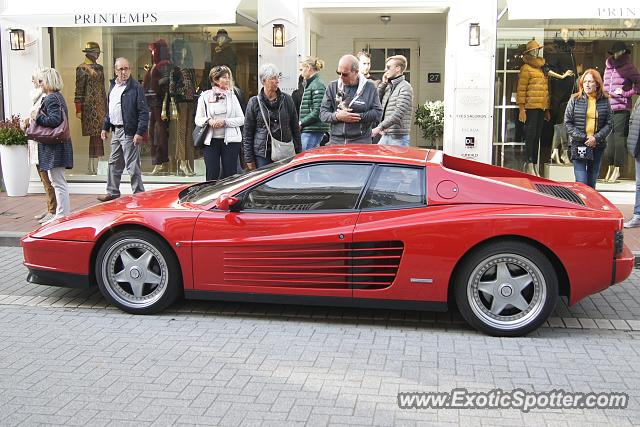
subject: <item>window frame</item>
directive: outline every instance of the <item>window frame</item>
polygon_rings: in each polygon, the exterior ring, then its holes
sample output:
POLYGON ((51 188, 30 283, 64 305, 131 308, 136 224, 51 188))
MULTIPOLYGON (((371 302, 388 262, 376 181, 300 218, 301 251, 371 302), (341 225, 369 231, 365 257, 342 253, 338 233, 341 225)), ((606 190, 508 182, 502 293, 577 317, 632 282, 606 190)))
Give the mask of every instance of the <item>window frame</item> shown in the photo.
POLYGON ((427 206, 426 181, 426 167, 422 166, 393 163, 379 163, 371 161, 365 161, 361 162, 353 161, 321 161, 319 162, 309 163, 298 165, 289 169, 284 170, 237 193, 236 196, 239 200, 237 212, 241 213, 272 214, 277 213, 300 214, 329 214, 367 211, 365 212, 378 211, 408 209, 413 209, 427 206), (245 205, 249 193, 258 187, 280 177, 285 174, 293 172, 297 170, 320 165, 367 165, 372 166, 363 186, 358 195, 354 208, 345 209, 309 210, 287 210, 247 209, 245 205), (422 201, 419 203, 401 206, 391 206, 368 208, 361 208, 364 196, 369 189, 377 172, 382 167, 393 167, 415 169, 420 171, 421 188, 423 188, 422 201))

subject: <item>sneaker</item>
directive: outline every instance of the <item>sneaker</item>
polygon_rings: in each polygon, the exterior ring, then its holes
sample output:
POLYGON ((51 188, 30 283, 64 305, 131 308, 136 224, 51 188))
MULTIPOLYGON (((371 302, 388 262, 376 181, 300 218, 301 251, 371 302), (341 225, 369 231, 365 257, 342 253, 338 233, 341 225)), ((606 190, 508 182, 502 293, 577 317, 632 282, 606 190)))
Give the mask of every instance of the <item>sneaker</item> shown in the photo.
POLYGON ((47 212, 38 222, 41 224, 43 224, 51 220, 55 215, 51 213, 47 212))
POLYGON ((63 218, 65 216, 61 216, 51 215, 51 216, 47 221, 43 222, 42 221, 42 225, 46 225, 50 223, 59 219, 63 218))
POLYGON ((624 223, 624 228, 631 228, 640 227, 640 215, 634 215, 630 220, 624 223))
POLYGON ((44 217, 49 213, 47 210, 44 211, 34 216, 35 221, 36 220, 40 220, 44 217))

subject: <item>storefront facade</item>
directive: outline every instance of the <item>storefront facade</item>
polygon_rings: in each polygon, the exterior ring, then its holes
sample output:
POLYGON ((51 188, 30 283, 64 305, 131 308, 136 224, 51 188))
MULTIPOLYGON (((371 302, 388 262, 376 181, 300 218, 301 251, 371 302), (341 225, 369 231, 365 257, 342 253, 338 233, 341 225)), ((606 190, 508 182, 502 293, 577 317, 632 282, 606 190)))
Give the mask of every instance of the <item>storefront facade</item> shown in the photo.
MULTIPOLYGON (((627 59, 636 69, 640 69, 640 9, 634 1, 615 1, 607 2, 583 1, 579 3, 543 1, 529 2, 501 0, 498 4, 498 22, 495 61, 495 82, 492 163, 519 170, 526 170, 527 154, 525 125, 518 120, 518 84, 526 45, 533 39, 542 46, 539 56, 544 59, 545 66, 561 75, 570 70, 574 75, 561 79, 549 76, 550 120, 544 122, 540 139, 537 162, 540 175, 554 179, 572 181, 574 177, 573 168, 566 155, 567 143, 562 123, 566 104, 571 94, 576 92, 579 78, 586 69, 595 69, 604 77, 607 62, 614 45, 625 46, 628 50, 627 59)), ((596 187, 601 190, 635 190, 635 174, 634 161, 622 148, 615 153, 616 143, 610 138, 601 169, 601 180, 596 187), (610 182, 603 181, 617 166, 619 175, 610 182)), ((613 92, 615 88, 606 80, 604 90, 613 92)), ((631 105, 638 99, 635 94, 631 99, 631 105)), ((640 82, 636 82, 636 90, 640 92, 640 82)), ((625 130, 619 126, 618 131, 624 134, 625 130)), ((618 144, 627 138, 617 138, 618 144)))
MULTIPOLYGON (((110 2, 108 10, 103 6, 83 5, 37 8, 9 0, 0 14, 5 113, 24 113, 29 110, 32 71, 39 66, 53 66, 61 72, 65 85, 62 92, 71 111, 70 120, 76 165, 67 175, 73 192, 100 193, 104 191, 109 144, 96 141, 79 114, 75 115, 79 92, 78 73, 94 43, 100 48, 96 63, 102 66, 105 91, 113 74, 113 60, 121 56, 128 57, 135 78, 148 87, 158 87, 150 78, 150 70, 163 64, 184 61, 177 51, 186 52, 199 90, 206 82, 206 69, 218 60, 217 56, 226 49, 218 43, 222 36, 233 52, 236 85, 241 89, 246 100, 258 91, 257 70, 260 64, 272 62, 282 70, 281 90, 291 93, 297 87, 298 63, 302 57, 310 55, 322 58, 327 64, 320 74, 325 83, 335 79, 335 70, 340 55, 365 50, 372 54, 372 74, 381 74, 387 55, 404 54, 409 60, 407 77, 414 89, 414 108, 426 101, 443 100, 445 105, 445 127, 442 141, 424 141, 417 127, 412 130, 412 145, 437 146, 450 154, 487 162, 493 161, 493 105, 496 41, 496 2, 438 1, 285 1, 237 0, 209 6, 181 5, 181 11, 163 10, 161 4, 147 0, 133 5, 122 1, 110 2), (24 29, 26 36, 26 50, 11 52, 6 30, 11 28, 24 29), (273 46, 273 28, 276 23, 284 28, 284 47, 273 46)), ((142 148, 143 179, 148 188, 180 182, 203 181, 203 165, 196 152, 193 161, 178 135, 184 130, 176 114, 181 106, 160 91, 154 107, 159 118, 154 126, 155 139, 142 148), (158 171, 156 147, 159 143, 168 154, 158 171), (185 159, 197 175, 185 174, 180 166, 185 159), (167 136, 157 141, 158 133, 167 136)), ((34 172, 30 192, 39 192, 42 188, 34 172)), ((229 62, 230 55, 220 61, 229 62)))

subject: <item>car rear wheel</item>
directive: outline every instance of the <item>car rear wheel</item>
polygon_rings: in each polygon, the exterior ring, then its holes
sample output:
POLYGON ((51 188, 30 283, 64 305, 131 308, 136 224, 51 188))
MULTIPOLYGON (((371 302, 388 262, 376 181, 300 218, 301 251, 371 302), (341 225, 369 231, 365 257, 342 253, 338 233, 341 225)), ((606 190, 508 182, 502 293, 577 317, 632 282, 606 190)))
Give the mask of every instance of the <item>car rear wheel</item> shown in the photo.
POLYGON ((98 285, 102 293, 110 302, 124 311, 135 314, 150 314, 158 312, 172 304, 177 298, 182 287, 179 266, 175 255, 166 242, 157 236, 149 232, 134 230, 129 230, 116 233, 105 241, 98 252, 95 267, 95 272, 98 285))
POLYGON ((473 252, 465 259, 456 277, 454 290, 457 304, 462 315, 470 325, 481 331, 494 336, 519 336, 524 335, 538 328, 554 310, 558 297, 558 280, 554 269, 547 257, 538 249, 525 243, 515 241, 494 242, 473 252))

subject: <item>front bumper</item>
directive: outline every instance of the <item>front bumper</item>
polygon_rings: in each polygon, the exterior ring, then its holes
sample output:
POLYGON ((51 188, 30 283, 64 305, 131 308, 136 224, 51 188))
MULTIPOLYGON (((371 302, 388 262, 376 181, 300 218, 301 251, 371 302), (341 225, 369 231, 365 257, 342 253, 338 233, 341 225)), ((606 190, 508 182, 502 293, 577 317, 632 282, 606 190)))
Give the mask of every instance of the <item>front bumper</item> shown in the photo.
POLYGON ((92 286, 92 284, 88 276, 61 272, 42 270, 34 269, 30 268, 27 278, 27 281, 34 284, 44 285, 65 287, 81 289, 86 289, 92 286))

